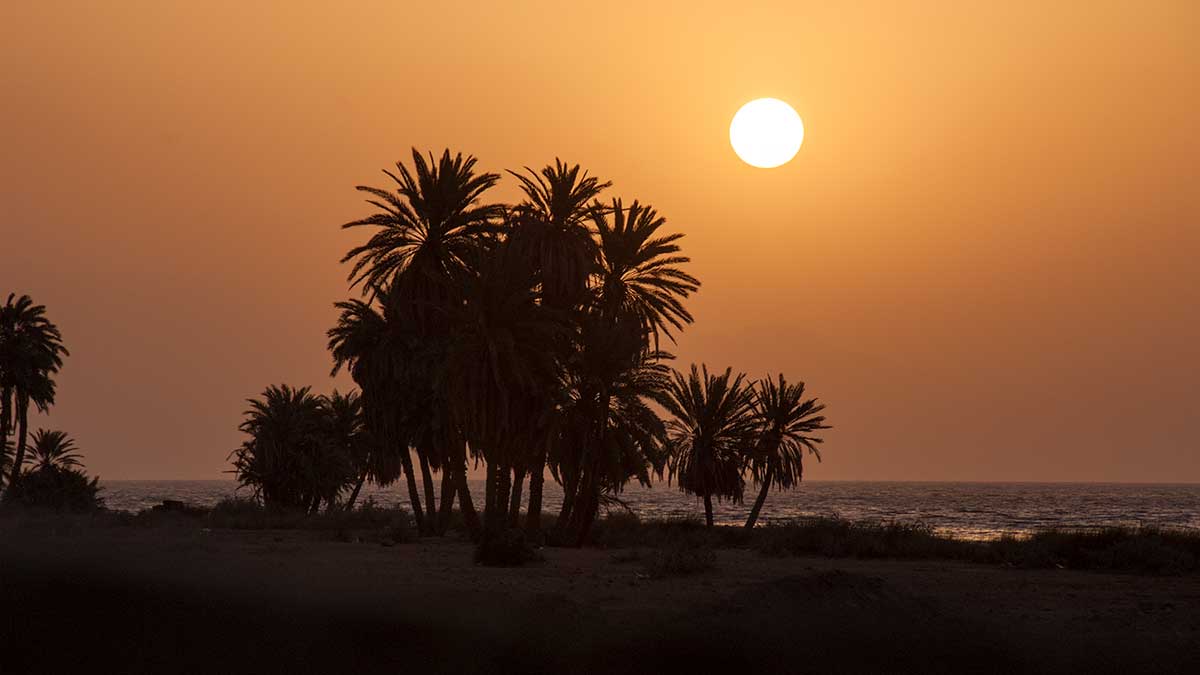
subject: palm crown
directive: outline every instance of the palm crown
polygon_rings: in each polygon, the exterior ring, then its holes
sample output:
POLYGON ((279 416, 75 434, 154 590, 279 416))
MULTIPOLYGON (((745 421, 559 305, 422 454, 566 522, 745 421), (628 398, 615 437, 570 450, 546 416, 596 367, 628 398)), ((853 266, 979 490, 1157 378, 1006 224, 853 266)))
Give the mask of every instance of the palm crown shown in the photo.
POLYGON ((81 466, 81 457, 77 452, 75 441, 62 431, 40 429, 32 435, 31 455, 29 459, 34 471, 43 470, 62 469, 81 466))

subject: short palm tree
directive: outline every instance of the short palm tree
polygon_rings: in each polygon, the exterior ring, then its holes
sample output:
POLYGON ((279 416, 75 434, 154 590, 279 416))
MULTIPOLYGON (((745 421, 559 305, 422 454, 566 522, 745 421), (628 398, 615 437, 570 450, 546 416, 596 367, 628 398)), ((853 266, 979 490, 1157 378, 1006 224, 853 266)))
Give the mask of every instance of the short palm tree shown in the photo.
POLYGON ((311 394, 309 387, 295 388, 283 385, 268 387, 259 399, 250 399, 244 422, 238 428, 250 437, 232 453, 234 472, 240 484, 250 487, 265 505, 317 511, 322 502, 332 505, 342 491, 356 480, 353 463, 333 441, 325 398, 311 394))
POLYGON ((751 469, 754 477, 760 484, 760 491, 747 520, 745 527, 753 529, 772 484, 780 489, 789 489, 799 484, 803 473, 802 455, 806 449, 820 461, 819 445, 824 441, 814 433, 831 428, 825 424, 826 418, 820 414, 826 407, 815 399, 805 399, 805 383, 789 384, 780 373, 776 381, 769 377, 757 383, 753 397, 753 410, 758 426, 758 437, 751 460, 751 469))
POLYGON ((664 407, 674 417, 667 422, 670 457, 668 466, 669 476, 684 491, 703 498, 707 526, 713 526, 712 498, 727 499, 740 504, 744 489, 743 473, 749 450, 754 442, 756 423, 752 407, 752 389, 744 384, 744 374, 733 375, 729 367, 720 375, 711 375, 705 366, 701 371, 694 364, 687 377, 675 370, 663 402, 664 407))
POLYGON ((363 417, 361 395, 355 391, 343 394, 335 390, 325 400, 331 440, 344 456, 349 457, 358 477, 344 507, 347 511, 352 508, 369 474, 371 446, 363 417))

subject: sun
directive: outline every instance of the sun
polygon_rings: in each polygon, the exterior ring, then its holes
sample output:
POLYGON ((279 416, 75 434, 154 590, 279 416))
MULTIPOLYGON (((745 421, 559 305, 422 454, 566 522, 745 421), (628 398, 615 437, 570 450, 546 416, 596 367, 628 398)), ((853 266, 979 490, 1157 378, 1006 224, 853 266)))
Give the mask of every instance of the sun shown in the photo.
POLYGON ((730 125, 730 142, 737 155, 749 165, 760 168, 774 168, 789 162, 798 152, 802 143, 804 134, 803 122, 795 110, 786 102, 773 98, 760 98, 747 103, 738 110, 730 125))

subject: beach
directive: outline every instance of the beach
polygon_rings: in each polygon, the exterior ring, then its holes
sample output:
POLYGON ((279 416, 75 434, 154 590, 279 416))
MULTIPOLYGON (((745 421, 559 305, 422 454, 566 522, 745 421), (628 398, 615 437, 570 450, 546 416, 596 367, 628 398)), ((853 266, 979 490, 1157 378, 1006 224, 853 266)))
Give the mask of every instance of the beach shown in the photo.
POLYGON ((514 569, 473 565, 471 543, 454 536, 393 545, 308 531, 236 531, 200 527, 184 522, 138 527, 93 527, 64 518, 60 526, 0 519, 0 649, 7 672, 57 672, 100 668, 131 672, 664 672, 688 669, 701 672, 1192 672, 1200 665, 1200 579, 1195 575, 1151 576, 1068 570, 1025 570, 961 562, 765 556, 748 550, 718 549, 713 569, 684 577, 650 578, 631 549, 540 549, 543 561, 514 569))

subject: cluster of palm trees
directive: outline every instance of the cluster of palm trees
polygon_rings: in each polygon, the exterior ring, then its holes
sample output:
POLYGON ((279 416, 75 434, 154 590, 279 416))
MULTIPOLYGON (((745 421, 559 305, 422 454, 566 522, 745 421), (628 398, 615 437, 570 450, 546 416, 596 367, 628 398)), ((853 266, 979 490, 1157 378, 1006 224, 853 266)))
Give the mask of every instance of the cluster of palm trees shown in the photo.
POLYGON ((335 390, 330 396, 317 396, 307 387, 297 389, 284 385, 268 387, 259 399, 252 399, 240 429, 250 437, 231 456, 237 478, 267 505, 315 512, 322 506, 352 508, 366 476, 364 471, 367 440, 363 427, 360 396, 356 393, 341 394, 335 390), (344 504, 339 500, 346 490, 353 490, 344 504))
POLYGON ((55 401, 56 386, 54 379, 68 354, 57 326, 47 318, 45 306, 34 303, 28 295, 10 294, 0 310, 0 486, 6 497, 15 492, 19 485, 32 477, 60 482, 68 473, 87 484, 74 440, 63 431, 40 429, 30 434, 28 430, 28 418, 30 406, 47 413, 55 401), (15 441, 9 437, 15 433, 15 441))
MULTIPOLYGON (((346 253, 350 285, 362 296, 336 304, 340 317, 328 334, 335 374, 345 367, 360 389, 361 428, 351 466, 323 488, 296 489, 315 503, 336 503, 339 493, 367 479, 384 486, 405 477, 417 528, 426 535, 444 532, 455 500, 474 538, 518 529, 534 537, 574 546, 584 542, 602 504, 635 480, 645 485, 664 475, 704 500, 710 525, 713 499, 742 499, 747 472, 763 485, 753 521, 770 486, 790 487, 801 478, 801 450, 816 451, 823 407, 781 377, 754 384, 728 370, 717 376, 695 367, 685 376, 666 365, 673 357, 661 348, 694 319, 683 303, 701 284, 683 268, 690 261, 680 250, 681 234, 664 232, 665 220, 648 204, 601 198, 610 185, 561 160, 538 171, 511 172, 524 195, 520 204, 506 205, 486 200, 501 175, 477 171, 475 158, 445 152, 438 158, 412 150, 412 167, 397 162, 390 189, 361 186, 375 212, 343 227, 372 229, 368 241, 346 253), (563 489, 563 502, 552 527, 542 527, 542 492, 547 472, 563 489), (481 522, 466 480, 468 461, 487 468, 481 522), (434 473, 441 477, 441 504, 435 503, 434 473)), ((308 391, 273 387, 254 403, 243 429, 251 436, 235 467, 243 479, 254 475, 244 460, 274 442, 265 422, 273 399, 291 399, 290 408, 322 406, 308 391)))

